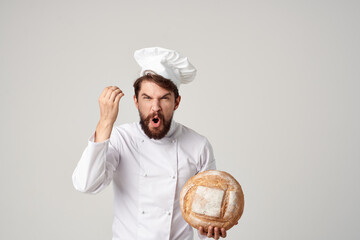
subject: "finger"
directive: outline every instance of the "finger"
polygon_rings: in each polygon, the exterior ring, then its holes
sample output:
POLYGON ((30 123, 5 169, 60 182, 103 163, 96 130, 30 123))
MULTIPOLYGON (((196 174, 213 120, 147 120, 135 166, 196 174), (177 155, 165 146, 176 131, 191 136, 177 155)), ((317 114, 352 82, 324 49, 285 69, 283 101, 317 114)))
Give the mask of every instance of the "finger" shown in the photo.
POLYGON ((199 227, 199 233, 202 235, 206 235, 206 234, 203 229, 203 227, 199 227))
POLYGON ((224 239, 225 238, 227 234, 225 228, 221 228, 221 235, 224 239))
POLYGON ((219 229, 220 228, 216 227, 214 229, 214 239, 218 240, 219 238, 219 229))
POLYGON ((120 99, 124 96, 124 93, 120 92, 122 93, 120 93, 115 97, 115 101, 114 101, 116 104, 119 103, 120 99))
POLYGON ((121 93, 123 92, 119 89, 114 90, 111 94, 110 99, 110 101, 114 101, 115 97, 120 93, 121 93))
POLYGON ((111 90, 112 89, 114 91, 118 90, 116 89, 122 90, 120 88, 116 86, 112 86, 111 90))
POLYGON ((113 91, 114 91, 112 86, 111 85, 108 89, 106 94, 104 98, 106 99, 110 99, 110 97, 113 91))
POLYGON ((100 95, 100 98, 104 98, 106 96, 107 92, 110 87, 106 87, 102 92, 100 95))
POLYGON ((110 86, 109 85, 108 90, 105 96, 105 99, 110 99, 111 95, 115 90, 120 89, 116 86, 110 86))
POLYGON ((210 237, 208 238, 213 237, 213 228, 214 227, 210 226, 209 225, 208 229, 207 237, 210 237))

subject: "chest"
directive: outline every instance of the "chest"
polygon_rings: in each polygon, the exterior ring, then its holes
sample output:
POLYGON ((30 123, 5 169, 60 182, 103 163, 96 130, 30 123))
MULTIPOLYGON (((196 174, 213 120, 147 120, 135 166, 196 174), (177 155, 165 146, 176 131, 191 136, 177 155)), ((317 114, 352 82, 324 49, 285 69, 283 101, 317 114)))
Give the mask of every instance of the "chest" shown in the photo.
POLYGON ((171 140, 167 142, 160 144, 155 144, 150 141, 142 141, 139 147, 138 161, 140 169, 140 174, 144 175, 150 178, 159 179, 165 179, 169 178, 174 180, 175 178, 180 184, 180 185, 185 183, 191 176, 195 175, 197 171, 197 167, 198 157, 191 149, 184 149, 183 144, 177 140, 171 140))

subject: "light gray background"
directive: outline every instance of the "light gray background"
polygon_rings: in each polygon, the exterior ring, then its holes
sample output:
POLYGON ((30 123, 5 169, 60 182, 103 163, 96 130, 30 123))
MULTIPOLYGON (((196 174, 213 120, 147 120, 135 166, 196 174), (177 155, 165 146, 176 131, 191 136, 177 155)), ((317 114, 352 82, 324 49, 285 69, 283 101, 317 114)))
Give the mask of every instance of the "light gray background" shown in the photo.
POLYGON ((177 50, 188 57, 199 70, 195 82, 181 87, 182 102, 174 118, 209 138, 214 148, 218 169, 230 172, 242 185, 245 195, 245 211, 238 225, 228 232, 228 239, 260 240, 265 239, 360 239, 360 206, 360 126, 360 78, 360 28, 359 1, 195 1, 68 1, 32 1, 0 0, 0 13, 1 160, 0 171, 0 239, 62 240, 67 239, 111 239, 112 207, 112 188, 108 188, 98 195, 89 195, 76 192, 72 186, 71 175, 99 118, 98 97, 105 86, 116 85, 122 88, 126 95, 121 101, 117 124, 138 121, 138 115, 132 101, 132 84, 140 70, 133 59, 133 51, 141 47, 159 46, 177 50))

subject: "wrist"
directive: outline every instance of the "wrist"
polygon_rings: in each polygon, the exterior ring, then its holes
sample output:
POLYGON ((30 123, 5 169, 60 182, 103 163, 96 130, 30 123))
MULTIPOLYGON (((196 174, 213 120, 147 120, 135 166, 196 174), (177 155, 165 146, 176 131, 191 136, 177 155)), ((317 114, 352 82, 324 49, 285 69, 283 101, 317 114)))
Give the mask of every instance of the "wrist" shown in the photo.
POLYGON ((101 142, 105 141, 105 140, 110 138, 111 133, 113 125, 113 123, 99 121, 99 122, 96 128, 95 137, 95 142, 101 142))
POLYGON ((97 128, 106 129, 112 129, 114 124, 114 122, 106 120, 99 119, 101 120, 98 123, 98 124, 97 128))

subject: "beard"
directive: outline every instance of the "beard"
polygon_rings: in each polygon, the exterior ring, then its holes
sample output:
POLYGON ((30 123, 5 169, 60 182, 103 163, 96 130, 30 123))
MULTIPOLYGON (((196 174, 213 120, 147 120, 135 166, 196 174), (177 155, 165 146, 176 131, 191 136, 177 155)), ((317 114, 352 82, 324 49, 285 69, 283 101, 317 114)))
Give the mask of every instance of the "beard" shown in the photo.
POLYGON ((162 138, 167 134, 170 129, 173 116, 173 114, 169 120, 165 120, 164 116, 159 112, 160 113, 153 113, 146 117, 139 111, 140 119, 140 123, 141 127, 144 132, 151 140, 151 138, 157 140, 162 138), (162 126, 153 130, 152 131, 149 127, 150 123, 156 115, 157 115, 161 122, 162 126))

